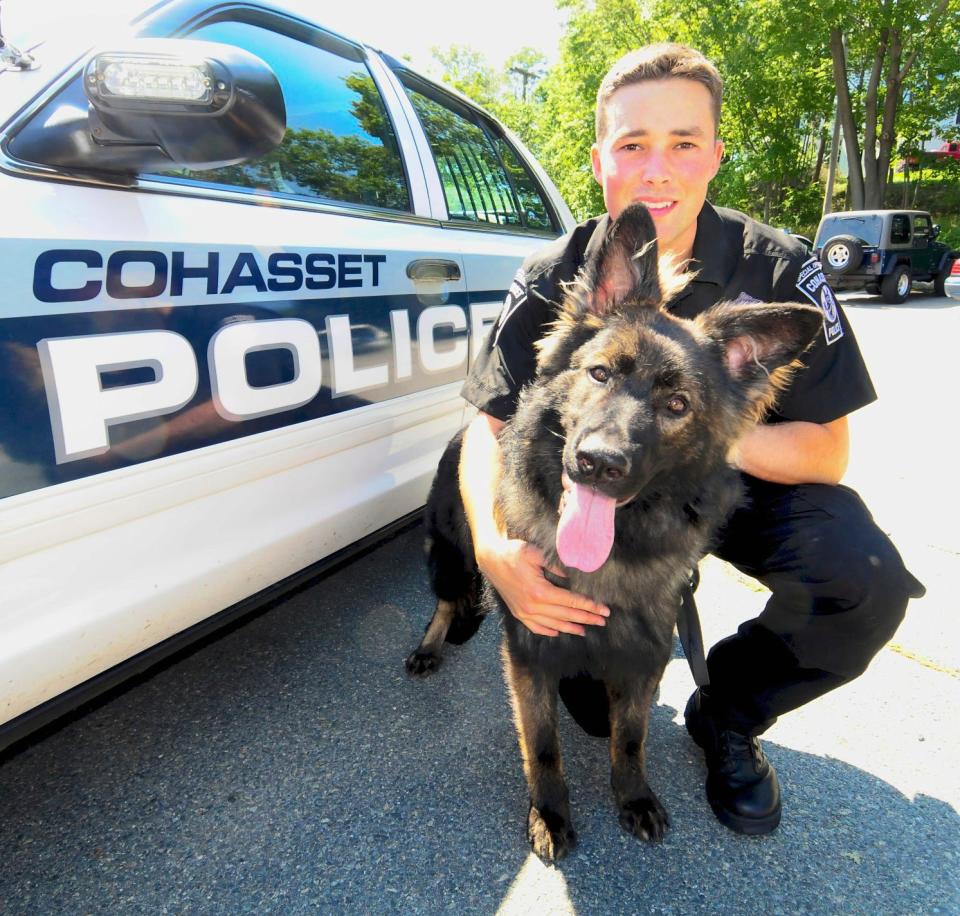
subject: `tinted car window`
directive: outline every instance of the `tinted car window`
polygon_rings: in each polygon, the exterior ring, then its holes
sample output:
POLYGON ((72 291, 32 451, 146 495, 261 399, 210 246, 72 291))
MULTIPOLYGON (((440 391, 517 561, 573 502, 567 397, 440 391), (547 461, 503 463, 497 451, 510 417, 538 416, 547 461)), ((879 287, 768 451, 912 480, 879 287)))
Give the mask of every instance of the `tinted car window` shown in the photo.
POLYGON ((891 244, 905 244, 910 242, 911 238, 910 224, 909 217, 904 214, 897 214, 892 217, 890 233, 890 240, 891 244))
POLYGON ((177 170, 168 174, 220 185, 399 210, 410 210, 410 199, 397 140, 381 96, 365 64, 274 31, 243 22, 220 21, 196 29, 189 37, 240 46, 262 58, 273 70, 282 86, 287 112, 287 130, 282 146, 257 160, 213 170, 177 170))
POLYGON ((492 132, 484 128, 481 116, 452 99, 401 77, 428 139, 440 175, 450 219, 459 221, 549 232, 553 227, 548 208, 532 176, 516 154, 501 137, 495 139, 492 132))
POLYGON ((876 215, 860 216, 849 216, 838 214, 824 218, 817 233, 816 246, 821 247, 830 239, 840 235, 850 235, 862 240, 869 245, 879 245, 882 226, 882 218, 876 215))
POLYGON ((554 229, 545 200, 533 177, 518 155, 503 138, 498 137, 495 141, 496 149, 511 179, 519 201, 524 223, 528 228, 549 231, 554 229))

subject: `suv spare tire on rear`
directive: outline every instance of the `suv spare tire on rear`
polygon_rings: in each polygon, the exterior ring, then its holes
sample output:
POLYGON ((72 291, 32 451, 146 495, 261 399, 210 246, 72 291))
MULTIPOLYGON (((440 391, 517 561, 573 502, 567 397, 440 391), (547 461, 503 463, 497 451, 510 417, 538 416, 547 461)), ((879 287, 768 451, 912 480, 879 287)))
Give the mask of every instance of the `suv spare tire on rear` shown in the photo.
POLYGON ((832 238, 823 245, 821 256, 821 263, 827 273, 842 276, 859 268, 863 259, 864 245, 862 241, 852 236, 842 235, 832 238))

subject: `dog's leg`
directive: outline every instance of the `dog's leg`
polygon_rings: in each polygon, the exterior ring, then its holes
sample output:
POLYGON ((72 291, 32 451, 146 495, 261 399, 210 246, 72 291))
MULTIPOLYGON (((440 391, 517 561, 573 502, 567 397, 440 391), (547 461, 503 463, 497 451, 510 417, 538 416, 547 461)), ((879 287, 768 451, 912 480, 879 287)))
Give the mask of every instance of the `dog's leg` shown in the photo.
POLYGON ((504 642, 502 649, 504 668, 513 706, 515 721, 530 798, 528 818, 528 839, 535 853, 546 862, 562 859, 576 845, 576 835, 571 822, 568 791, 563 772, 558 733, 557 702, 558 680, 515 660, 504 642))
POLYGON ((645 747, 651 702, 662 672, 654 677, 608 686, 611 724, 610 752, 612 767, 611 781, 622 827, 634 836, 646 840, 661 840, 669 823, 666 811, 647 783, 645 768, 645 747))
POLYGON ((434 614, 419 645, 406 659, 405 666, 408 673, 415 676, 426 677, 438 669, 442 661, 441 648, 457 612, 457 602, 438 599, 434 614))

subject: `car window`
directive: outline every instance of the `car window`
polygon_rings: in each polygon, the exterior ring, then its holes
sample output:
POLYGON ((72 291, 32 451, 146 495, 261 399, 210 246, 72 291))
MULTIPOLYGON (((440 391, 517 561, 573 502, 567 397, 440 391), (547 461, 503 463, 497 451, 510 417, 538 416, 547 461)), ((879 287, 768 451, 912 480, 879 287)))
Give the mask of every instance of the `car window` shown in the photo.
POLYGON ((457 101, 401 75, 408 95, 424 129, 440 175, 450 219, 483 225, 494 225, 518 230, 553 231, 554 227, 546 201, 535 180, 519 156, 502 137, 496 136, 477 113, 457 101))
POLYGON ((273 70, 282 86, 287 114, 287 131, 281 146, 257 160, 211 170, 178 169, 164 174, 211 184, 397 210, 410 210, 410 197, 398 143, 383 100, 364 62, 251 23, 236 21, 217 21, 194 30, 189 37, 240 46, 263 59, 273 70))
POLYGON ((873 246, 879 245, 882 226, 882 218, 875 215, 852 215, 836 214, 824 218, 818 230, 816 241, 816 245, 819 249, 829 240, 839 235, 849 235, 862 240, 865 244, 873 246))
POLYGON ((924 216, 914 216, 914 235, 916 242, 925 243, 929 240, 930 230, 930 220, 924 216))
POLYGON ((890 240, 891 244, 905 244, 910 242, 911 238, 911 234, 909 217, 905 214, 897 214, 892 217, 890 233, 890 240))
POLYGON ((524 222, 527 228, 552 231, 554 227, 543 195, 530 172, 514 150, 501 136, 495 139, 496 148, 502 162, 509 174, 519 201, 524 222))

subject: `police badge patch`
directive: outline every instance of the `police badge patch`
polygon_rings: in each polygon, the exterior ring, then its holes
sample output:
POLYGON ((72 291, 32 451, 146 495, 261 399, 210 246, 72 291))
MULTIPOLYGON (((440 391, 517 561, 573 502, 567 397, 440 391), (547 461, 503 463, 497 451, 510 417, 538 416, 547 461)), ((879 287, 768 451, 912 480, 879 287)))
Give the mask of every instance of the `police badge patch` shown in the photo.
POLYGON ((824 318, 824 332, 828 346, 843 337, 843 330, 839 315, 836 299, 826 280, 819 262, 816 258, 812 258, 805 262, 800 271, 796 287, 803 294, 822 311, 824 318))
POLYGON ((517 272, 509 288, 500 314, 496 323, 493 345, 496 346, 500 334, 507 321, 520 305, 526 301, 527 293, 525 273, 522 266, 517 272))

